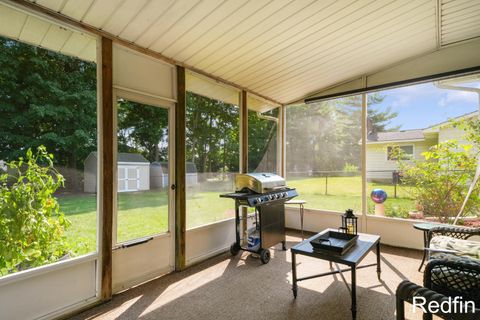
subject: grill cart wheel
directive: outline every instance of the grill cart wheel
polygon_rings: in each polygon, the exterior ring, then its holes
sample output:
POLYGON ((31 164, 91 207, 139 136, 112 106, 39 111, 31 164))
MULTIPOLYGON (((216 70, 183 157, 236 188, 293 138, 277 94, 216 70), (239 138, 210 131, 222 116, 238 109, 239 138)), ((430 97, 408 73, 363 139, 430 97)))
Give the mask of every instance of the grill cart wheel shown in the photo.
POLYGON ((236 256, 240 250, 240 247, 235 243, 233 243, 230 247, 230 252, 232 256, 236 256))
POLYGON ((260 254, 260 259, 263 264, 267 264, 270 260, 270 251, 267 249, 261 249, 260 254))

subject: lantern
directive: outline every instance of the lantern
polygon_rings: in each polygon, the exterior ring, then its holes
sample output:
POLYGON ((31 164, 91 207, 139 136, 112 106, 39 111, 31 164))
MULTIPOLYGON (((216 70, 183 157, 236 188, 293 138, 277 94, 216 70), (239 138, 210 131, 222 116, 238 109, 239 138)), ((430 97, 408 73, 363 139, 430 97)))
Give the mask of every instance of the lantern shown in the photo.
POLYGON ((347 209, 345 213, 342 216, 342 226, 341 228, 345 233, 350 234, 357 235, 357 221, 358 217, 355 216, 352 209, 347 209))

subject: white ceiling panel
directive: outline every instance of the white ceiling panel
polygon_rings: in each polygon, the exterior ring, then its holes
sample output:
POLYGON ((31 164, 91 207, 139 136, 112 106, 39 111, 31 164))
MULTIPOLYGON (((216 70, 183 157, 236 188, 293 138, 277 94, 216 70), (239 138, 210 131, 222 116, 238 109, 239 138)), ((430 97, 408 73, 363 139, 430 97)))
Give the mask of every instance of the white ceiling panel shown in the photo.
POLYGON ((22 12, 18 11, 6 6, 0 5, 0 17, 3 17, 0 20, 0 34, 9 38, 18 39, 27 20, 27 15, 22 12))
MULTIPOLYGON (((434 12, 427 6, 423 5, 417 6, 418 0, 413 0, 408 5, 402 4, 405 15, 397 15, 397 11, 389 11, 390 6, 377 13, 380 15, 371 20, 375 22, 362 25, 351 24, 347 26, 341 36, 334 32, 325 37, 323 42, 315 42, 289 54, 279 54, 280 59, 276 60, 270 59, 265 63, 265 67, 261 66, 242 80, 251 82, 254 87, 261 88, 265 85, 271 84, 273 80, 277 79, 282 81, 290 78, 292 74, 308 72, 316 65, 323 65, 327 64, 333 67, 344 64, 342 57, 346 55, 355 58, 359 52, 382 44, 389 45, 393 44, 404 35, 411 36, 413 32, 424 25, 431 30, 433 21, 427 21, 434 19, 434 12), (411 9, 422 10, 415 19, 406 17, 411 9), (379 26, 383 28, 372 37, 367 31, 374 30, 379 26), (290 59, 295 54, 295 60, 290 59)), ((430 31, 431 40, 429 42, 431 49, 435 48, 434 31, 430 31)))
MULTIPOLYGON (((162 24, 164 15, 170 8, 172 6, 176 4, 176 0, 158 0, 154 1, 150 0, 145 6, 140 9, 133 19, 118 35, 122 38, 127 39, 133 42, 137 42, 140 37, 145 37, 149 34, 150 30, 154 28, 156 24, 162 24)), ((155 34, 150 35, 150 37, 154 38, 155 34)), ((169 18, 175 18, 174 16, 169 18)))
POLYGON ((480 37, 480 1, 456 0, 442 0, 440 9, 441 15, 441 41, 442 45, 446 45, 478 37, 480 37))
POLYGON ((124 1, 117 9, 110 18, 105 24, 103 28, 106 31, 116 36, 118 36, 124 29, 147 4, 149 0, 138 0, 134 1, 124 1))
POLYGON ((82 21, 90 25, 95 26, 100 29, 102 29, 112 16, 121 6, 126 0, 98 0, 93 2, 93 3, 85 15, 82 21))
MULTIPOLYGON (((93 4, 95 0, 80 0, 82 1, 74 0, 66 0, 66 2, 61 11, 61 13, 74 19, 80 21, 82 21, 85 16, 88 12, 90 8, 93 4)), ((48 7, 46 7, 54 10, 56 10, 54 8, 48 7)))
POLYGON ((96 61, 96 39, 83 33, 71 30, 40 17, 34 16, 25 12, 1 3, 0 4, 0 35, 16 40, 68 55, 74 56, 89 61, 96 61))
POLYGON ((37 18, 32 16, 27 16, 27 18, 20 35, 19 36, 19 40, 24 42, 36 44, 36 43, 40 44, 49 28, 51 23, 37 18))
POLYGON ((189 32, 185 32, 184 34, 173 39, 172 44, 159 48, 152 47, 152 48, 160 51, 167 56, 175 56, 183 49, 191 46, 192 42, 193 42, 204 34, 214 32, 218 30, 217 28, 220 23, 224 21, 229 21, 231 16, 235 14, 248 0, 227 0, 221 4, 209 15, 208 19, 204 19, 200 21, 194 26, 190 28, 189 32))
MULTIPOLYGON (((159 53, 178 62, 284 103, 296 100, 307 94, 365 74, 371 73, 404 60, 438 50, 444 46, 458 43, 480 36, 480 1, 474 0, 233 0, 38 0, 37 3, 125 40, 159 53)), ((67 37, 58 29, 54 35, 50 29, 45 38, 57 37, 55 45, 78 51, 81 46, 90 47, 90 41, 81 41, 74 47, 74 37, 67 37)), ((10 33, 21 32, 17 27, 6 26, 10 33)))

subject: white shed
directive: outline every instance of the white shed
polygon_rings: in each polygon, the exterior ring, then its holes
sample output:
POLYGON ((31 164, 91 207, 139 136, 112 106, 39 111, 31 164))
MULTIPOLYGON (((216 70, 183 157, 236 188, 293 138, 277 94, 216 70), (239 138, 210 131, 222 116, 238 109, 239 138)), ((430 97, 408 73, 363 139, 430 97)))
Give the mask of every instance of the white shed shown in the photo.
MULTIPOLYGON (((150 163, 150 180, 151 188, 167 188, 169 184, 168 171, 169 173, 168 162, 160 161, 150 163)), ((186 162, 186 184, 190 186, 198 183, 198 175, 196 167, 193 162, 186 162)))
MULTIPOLYGON (((150 162, 140 154, 134 153, 118 153, 117 158, 117 163, 118 173, 117 171, 118 184, 117 182, 119 192, 126 192, 148 190, 150 189, 150 162)), ((84 192, 96 192, 97 188, 97 152, 93 152, 85 159, 84 174, 84 192)))

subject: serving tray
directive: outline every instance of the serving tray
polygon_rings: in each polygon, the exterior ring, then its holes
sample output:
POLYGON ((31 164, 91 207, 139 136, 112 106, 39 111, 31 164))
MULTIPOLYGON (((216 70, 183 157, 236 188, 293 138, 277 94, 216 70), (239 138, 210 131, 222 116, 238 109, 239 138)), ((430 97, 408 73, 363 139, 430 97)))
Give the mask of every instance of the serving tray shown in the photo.
POLYGON ((357 242, 358 235, 354 235, 350 234, 333 231, 328 231, 319 235, 315 238, 310 241, 312 246, 315 251, 326 251, 342 255, 350 249, 357 242))

